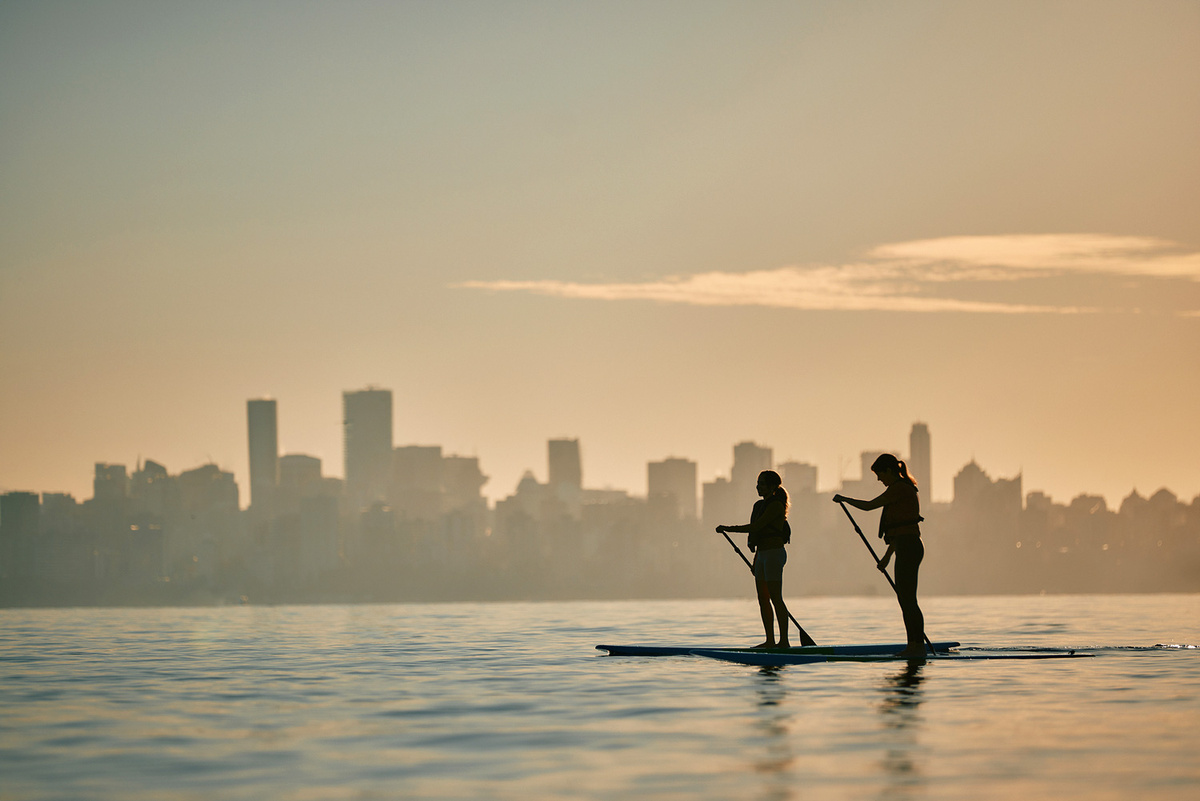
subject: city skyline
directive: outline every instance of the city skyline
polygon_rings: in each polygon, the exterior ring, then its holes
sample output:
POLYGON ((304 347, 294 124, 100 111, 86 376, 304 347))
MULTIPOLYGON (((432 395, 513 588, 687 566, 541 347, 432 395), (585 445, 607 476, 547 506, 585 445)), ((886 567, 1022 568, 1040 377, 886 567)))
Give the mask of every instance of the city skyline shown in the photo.
MULTIPOLYGON (((252 470, 242 482, 233 472, 224 473, 240 491, 239 507, 262 520, 276 514, 276 496, 282 486, 299 481, 335 482, 353 508, 366 510, 373 502, 387 502, 395 489, 393 474, 399 470, 414 485, 431 481, 428 476, 441 470, 440 466, 431 469, 431 457, 440 465, 443 460, 468 460, 485 469, 486 463, 478 454, 468 457, 443 453, 443 445, 393 442, 392 390, 372 385, 358 390, 342 391, 342 465, 359 467, 343 471, 342 477, 324 472, 328 461, 278 446, 278 398, 248 398, 245 402, 247 462, 269 464, 273 470, 274 481, 264 477, 268 468, 260 466, 258 475, 252 470), (345 472, 356 472, 356 482, 345 482, 345 472), (256 495, 268 499, 265 505, 253 502, 256 495)), ((691 499, 677 499, 678 510, 685 516, 700 518, 704 495, 714 484, 716 493, 728 486, 728 495, 721 495, 717 505, 723 518, 734 519, 754 502, 754 479, 762 469, 780 470, 787 487, 789 476, 796 477, 796 486, 815 493, 851 492, 867 498, 880 492, 868 467, 883 450, 859 450, 857 471, 851 468, 834 479, 823 478, 819 465, 793 458, 777 458, 771 445, 750 440, 730 444, 730 458, 706 480, 686 454, 672 454, 642 462, 642 482, 622 487, 609 484, 590 486, 584 480, 583 448, 580 440, 552 437, 545 440, 547 450, 541 464, 527 465, 509 490, 482 475, 480 493, 489 507, 520 493, 523 482, 542 473, 546 480, 539 482, 576 510, 587 501, 581 493, 586 490, 649 499, 657 493, 680 487, 680 475, 690 476, 696 495, 691 499), (481 487, 491 484, 491 494, 481 487)), ((925 421, 913 421, 907 438, 908 448, 888 451, 908 461, 914 478, 927 482, 934 451, 930 426, 925 421)), ((1040 503, 1096 496, 1113 503, 1133 495, 1149 496, 1163 489, 1184 500, 1200 496, 1165 486, 1140 491, 1136 486, 1114 497, 1085 490, 1066 497, 1026 484, 1026 494, 1037 496, 1040 503)), ((68 495, 82 500, 88 497, 102 498, 98 474, 118 469, 123 478, 127 462, 94 461, 93 496, 58 489, 0 488, 0 492, 31 492, 38 495, 68 495)), ((975 457, 953 469, 950 482, 955 486, 965 472, 984 472, 975 457)), ((226 467, 210 460, 182 472, 218 469, 226 467)), ((997 480, 1024 482, 1024 472, 997 476, 997 480)), ((159 461, 146 458, 145 463, 167 474, 159 461)), ((927 504, 954 500, 923 496, 927 504)), ((142 471, 142 455, 133 463, 142 471)))
POLYGON ((922 419, 935 433, 931 498, 949 499, 954 468, 973 460, 1057 497, 1200 490, 1200 370, 1200 94, 1200 6, 1170 0, 895 4, 675 2, 432 4, 147 3, 120 1, 73 6, 17 0, 0 8, 0 489, 87 492, 92 462, 135 464, 139 454, 175 466, 219 463, 249 493, 244 399, 278 397, 279 449, 319 457, 331 474, 343 470, 340 390, 373 385, 393 388, 396 440, 483 458, 495 500, 542 464, 547 439, 579 439, 589 486, 641 487, 647 462, 685 454, 705 482, 727 470, 729 443, 769 442, 778 460, 817 464, 823 487, 856 474, 860 449, 906 451, 909 424, 922 419))

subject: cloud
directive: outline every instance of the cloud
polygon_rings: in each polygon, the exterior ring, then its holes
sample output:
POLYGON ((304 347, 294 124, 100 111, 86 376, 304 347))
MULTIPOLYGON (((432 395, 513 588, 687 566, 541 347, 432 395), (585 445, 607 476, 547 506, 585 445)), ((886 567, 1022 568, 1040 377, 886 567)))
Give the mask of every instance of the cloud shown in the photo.
POLYGON ((704 306, 757 306, 811 310, 996 313, 1005 314, 1096 312, 1097 307, 1054 303, 1018 303, 952 296, 970 283, 977 291, 979 282, 1010 282, 1057 276, 1122 276, 1132 278, 1164 278, 1200 282, 1200 255, 1166 241, 1148 238, 1095 235, 1014 235, 951 237, 883 245, 871 249, 862 260, 845 264, 793 266, 745 272, 710 272, 637 283, 583 283, 554 280, 470 281, 455 286, 499 292, 514 291, 567 298, 603 300, 643 300, 704 306))

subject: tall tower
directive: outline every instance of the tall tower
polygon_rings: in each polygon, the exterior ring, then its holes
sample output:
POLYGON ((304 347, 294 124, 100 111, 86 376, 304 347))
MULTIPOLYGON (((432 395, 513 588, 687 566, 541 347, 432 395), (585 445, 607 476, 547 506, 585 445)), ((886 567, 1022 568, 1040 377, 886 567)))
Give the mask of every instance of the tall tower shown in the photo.
POLYGON ((249 457, 250 509, 259 519, 273 517, 276 488, 278 484, 278 460, 277 405, 274 399, 253 399, 247 401, 247 413, 249 457))
POLYGON ((363 390, 343 392, 345 485, 348 500, 359 509, 368 507, 373 503, 386 500, 390 484, 393 454, 392 391, 369 387, 363 390))
POLYGON ((679 458, 668 458, 662 462, 648 462, 648 499, 663 499, 674 511, 674 518, 696 519, 697 515, 697 464, 690 460, 679 458))
POLYGON ((932 503, 931 470, 931 441, 928 426, 921 422, 915 422, 912 427, 909 440, 909 456, 908 463, 910 474, 916 479, 924 504, 932 503))
POLYGON ((759 498, 756 489, 757 479, 760 472, 773 469, 773 452, 771 448, 759 446, 753 442, 747 441, 735 445, 733 451, 734 456, 730 479, 735 502, 740 513, 748 517, 750 509, 759 498))
POLYGON ((582 472, 579 439, 550 439, 548 443, 548 483, 551 494, 564 504, 568 514, 577 518, 581 512, 582 500, 582 472))

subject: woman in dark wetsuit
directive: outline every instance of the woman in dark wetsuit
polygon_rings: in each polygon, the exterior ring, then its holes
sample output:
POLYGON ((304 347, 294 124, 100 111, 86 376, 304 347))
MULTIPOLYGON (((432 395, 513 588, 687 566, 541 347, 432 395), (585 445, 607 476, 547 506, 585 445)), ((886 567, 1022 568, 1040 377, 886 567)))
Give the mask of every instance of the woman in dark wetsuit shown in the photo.
POLYGON ((770 470, 759 473, 756 490, 762 499, 754 504, 749 524, 729 526, 721 525, 716 527, 717 533, 734 532, 748 533, 748 547, 755 554, 752 567, 754 573, 761 616, 766 636, 765 642, 756 647, 789 647, 788 627, 789 613, 782 596, 783 567, 787 559, 785 546, 790 540, 790 527, 787 521, 789 504, 787 492, 781 485, 781 478, 777 472, 770 470), (775 639, 774 618, 779 621, 779 639, 775 639))
POLYGON ((907 645, 901 656, 922 657, 925 653, 923 615, 917 601, 918 571, 925 552, 918 527, 921 520, 917 483, 909 474, 905 463, 893 455, 885 453, 879 456, 870 468, 885 487, 884 493, 869 501, 834 495, 833 502, 846 503, 865 511, 883 508, 879 532, 888 547, 877 566, 884 571, 894 553, 896 561, 894 582, 907 634, 907 645))

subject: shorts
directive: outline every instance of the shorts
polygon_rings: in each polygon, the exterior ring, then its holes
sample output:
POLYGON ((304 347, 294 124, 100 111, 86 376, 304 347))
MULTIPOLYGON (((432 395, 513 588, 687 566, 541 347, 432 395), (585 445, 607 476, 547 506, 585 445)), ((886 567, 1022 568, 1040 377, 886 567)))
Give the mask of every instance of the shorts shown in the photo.
POLYGON ((786 548, 759 549, 755 554, 753 565, 754 576, 758 580, 769 582, 782 582, 783 576, 783 569, 787 559, 786 548))

